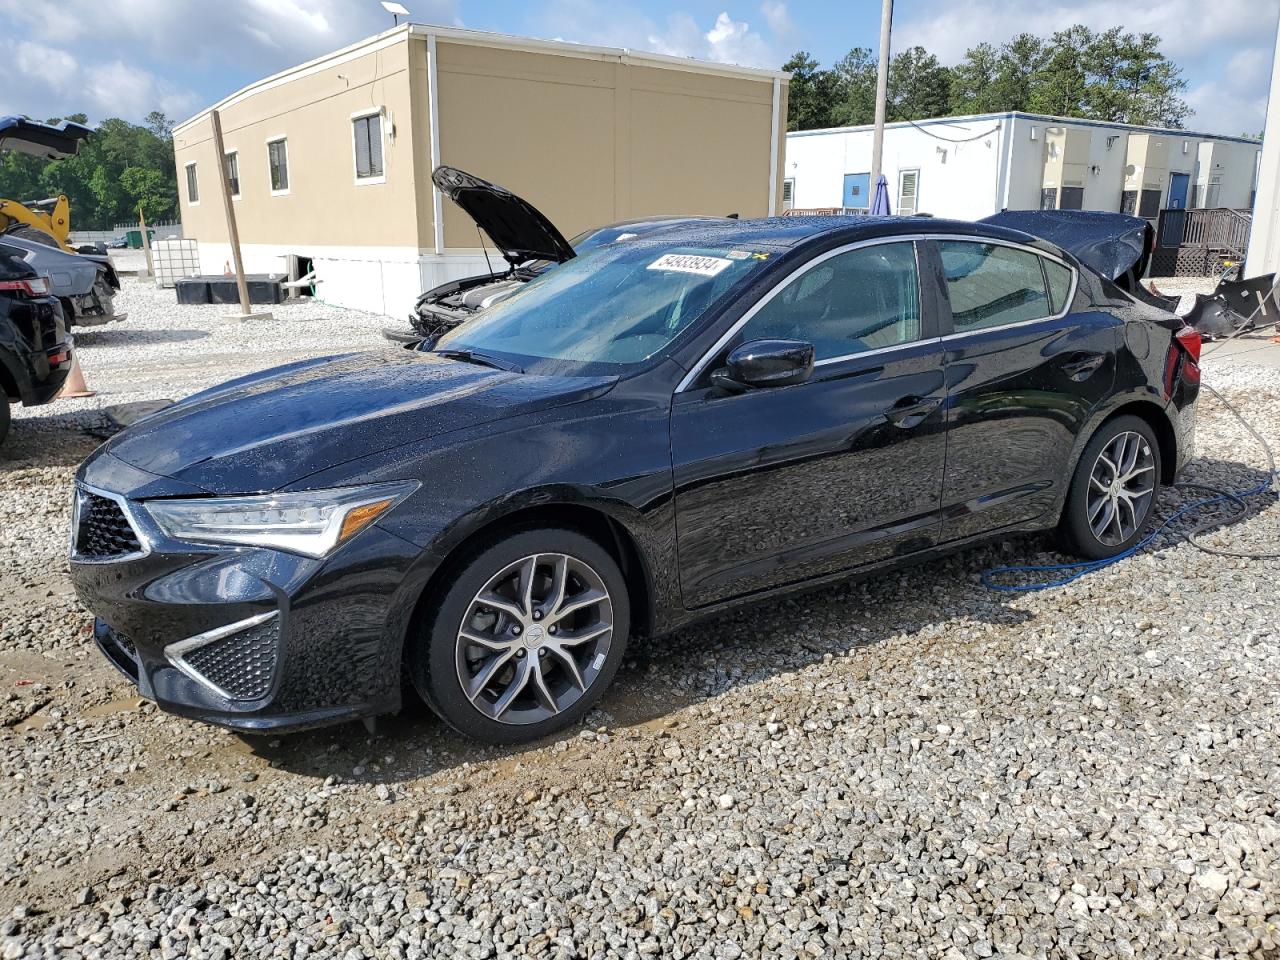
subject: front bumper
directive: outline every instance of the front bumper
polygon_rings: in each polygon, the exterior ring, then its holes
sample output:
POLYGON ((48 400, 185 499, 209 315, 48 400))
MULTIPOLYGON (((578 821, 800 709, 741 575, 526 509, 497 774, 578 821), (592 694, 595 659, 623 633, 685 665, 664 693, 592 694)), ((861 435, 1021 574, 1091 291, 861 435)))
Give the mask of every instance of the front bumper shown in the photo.
POLYGON ((137 533, 137 542, 115 558, 78 556, 74 538, 70 575, 81 602, 95 614, 94 639, 107 659, 138 686, 139 692, 166 711, 246 732, 296 730, 389 712, 399 708, 401 684, 401 647, 407 622, 406 577, 421 549, 373 524, 329 556, 318 560, 268 549, 200 546, 169 541, 135 502, 111 493, 137 533))

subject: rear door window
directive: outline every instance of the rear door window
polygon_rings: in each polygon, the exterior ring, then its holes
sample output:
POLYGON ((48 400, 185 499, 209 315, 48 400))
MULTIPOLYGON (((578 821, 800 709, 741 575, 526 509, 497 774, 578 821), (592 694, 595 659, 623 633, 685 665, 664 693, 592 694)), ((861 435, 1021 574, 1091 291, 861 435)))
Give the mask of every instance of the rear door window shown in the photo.
POLYGON ((973 241, 938 241, 938 247, 946 280, 955 333, 963 333, 1051 316, 1057 312, 1051 305, 1041 264, 1044 258, 1025 250, 973 241))

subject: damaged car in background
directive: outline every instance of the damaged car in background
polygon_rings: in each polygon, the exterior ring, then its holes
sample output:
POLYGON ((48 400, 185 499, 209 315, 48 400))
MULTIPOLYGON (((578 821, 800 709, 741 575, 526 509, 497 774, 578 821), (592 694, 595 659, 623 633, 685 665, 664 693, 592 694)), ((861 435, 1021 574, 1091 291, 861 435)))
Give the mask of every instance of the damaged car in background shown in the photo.
MULTIPOLYGON (((125 319, 125 315, 115 312, 114 298, 120 289, 119 277, 104 250, 91 246, 74 246, 70 239, 70 206, 66 195, 42 200, 0 199, 0 237, 23 258, 37 275, 48 278, 52 294, 62 302, 66 325, 92 326, 125 319)), ((93 135, 93 131, 83 125, 67 122, 56 126, 18 117, 1 117, 0 122, 0 152, 14 152, 50 160, 64 159, 74 155, 82 142, 93 135)))
POLYGON ((586 231, 568 241, 541 211, 509 190, 456 168, 441 165, 433 172, 432 181, 443 194, 466 212, 502 254, 507 269, 446 282, 421 294, 409 319, 414 334, 386 333, 390 339, 406 342, 437 338, 486 308, 509 297, 528 282, 552 267, 604 244, 633 239, 690 223, 734 219, 736 215, 721 218, 697 216, 650 217, 625 221, 586 231))

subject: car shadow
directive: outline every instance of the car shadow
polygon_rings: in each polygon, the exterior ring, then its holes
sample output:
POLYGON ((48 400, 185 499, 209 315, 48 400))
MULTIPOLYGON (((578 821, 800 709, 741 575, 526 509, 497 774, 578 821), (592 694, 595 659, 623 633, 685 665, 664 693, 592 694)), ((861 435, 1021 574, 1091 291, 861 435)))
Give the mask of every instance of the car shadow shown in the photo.
POLYGON ((153 344, 185 343, 209 337, 212 333, 203 330, 189 329, 142 329, 129 327, 126 320, 124 325, 107 325, 96 327, 76 327, 73 331, 76 345, 83 347, 126 345, 132 347, 153 344))
POLYGON ((98 412, 75 411, 58 414, 44 413, 51 407, 40 407, 40 414, 13 419, 8 436, 0 444, 0 477, 12 471, 55 466, 76 467, 116 429, 98 412))
MULTIPOLYGON (((1034 616, 1011 603, 1017 595, 983 586, 982 573, 998 567, 1031 567, 1072 562, 1048 535, 1017 535, 911 567, 874 573, 831 586, 750 604, 661 637, 633 642, 612 687, 583 724, 529 744, 501 748, 475 743, 447 728, 409 693, 400 716, 380 718, 372 736, 359 723, 278 738, 245 737, 249 749, 278 767, 313 778, 391 784, 415 780, 480 762, 531 765, 531 753, 598 727, 615 736, 621 731, 671 719, 685 708, 867 648, 928 637, 959 617, 967 625, 1019 625, 1034 616)), ((1235 462, 1201 460, 1188 469, 1187 480, 1237 492, 1265 484, 1267 472, 1235 462)), ((1183 486, 1165 490, 1160 503, 1157 523, 1211 493, 1183 486)), ((1164 551, 1182 541, 1178 535, 1214 513, 1212 509, 1179 520, 1150 549, 1164 551)), ((1062 574, 1029 571, 1006 582, 1042 582, 1062 574)), ((1249 502, 1254 511, 1276 502, 1262 497, 1249 502)), ((538 760, 557 763, 554 751, 538 760)))

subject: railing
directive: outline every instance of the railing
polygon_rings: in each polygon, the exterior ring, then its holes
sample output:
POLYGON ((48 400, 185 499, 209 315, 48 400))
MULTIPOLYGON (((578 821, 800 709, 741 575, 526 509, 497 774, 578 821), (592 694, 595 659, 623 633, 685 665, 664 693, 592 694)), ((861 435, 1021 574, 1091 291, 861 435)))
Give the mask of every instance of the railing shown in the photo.
POLYGON ((1199 209, 1170 209, 1161 211, 1156 228, 1157 246, 1162 249, 1189 248, 1218 251, 1239 258, 1244 258, 1251 226, 1251 212, 1225 208, 1203 208, 1199 209))

